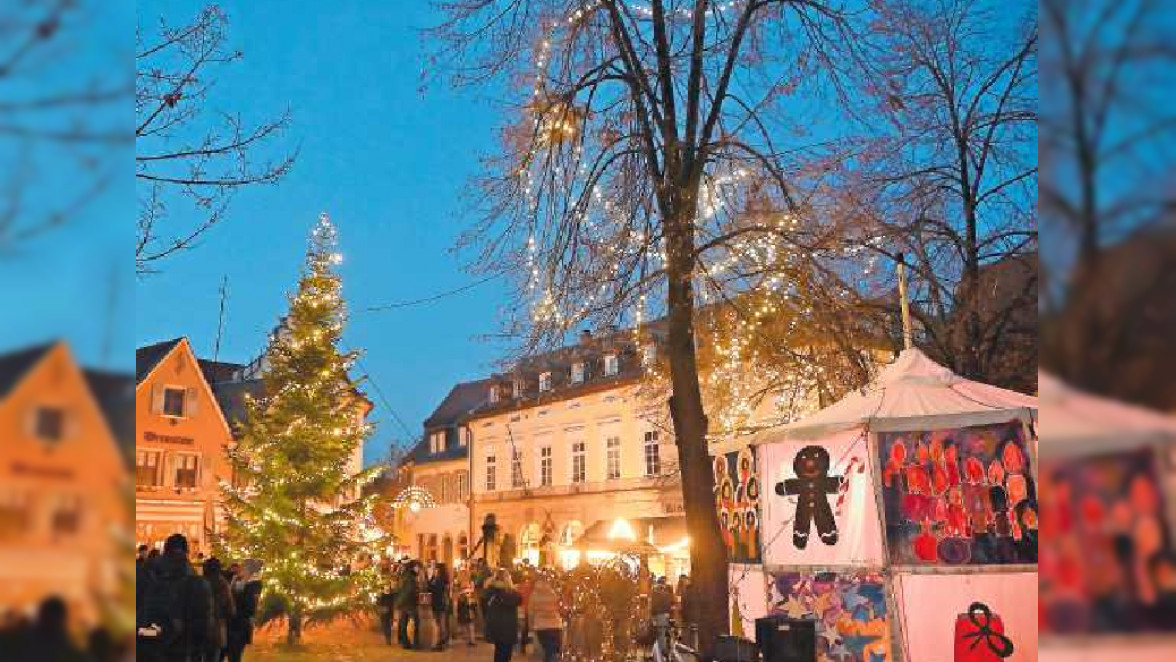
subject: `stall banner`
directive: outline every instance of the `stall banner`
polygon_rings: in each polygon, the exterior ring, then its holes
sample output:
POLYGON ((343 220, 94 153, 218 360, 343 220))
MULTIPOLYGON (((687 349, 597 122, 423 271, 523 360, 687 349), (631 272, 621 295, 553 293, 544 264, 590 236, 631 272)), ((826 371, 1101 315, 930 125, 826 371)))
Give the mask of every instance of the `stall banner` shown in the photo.
POLYGON ((902 636, 908 662, 1033 662, 1037 661, 1038 631, 1037 573, 910 574, 901 573, 895 577, 895 593, 903 629, 902 636))
POLYGON ((884 563, 884 551, 867 435, 863 430, 852 430, 834 434, 817 442, 785 440, 762 445, 758 450, 766 493, 762 496, 764 519, 764 558, 767 565, 852 565, 878 567, 884 563))
POLYGON ((875 572, 773 572, 769 574, 769 613, 783 615, 795 619, 812 619, 816 621, 817 662, 886 662, 891 659, 891 632, 883 576, 875 572))
POLYGON ((740 450, 714 456, 715 496, 722 535, 728 550, 729 561, 733 563, 760 563, 761 556, 760 478, 756 463, 756 448, 747 447, 740 450))
POLYGON ((1176 631, 1176 557, 1166 521, 1163 492, 1155 454, 1151 448, 1096 456, 1042 462, 1040 580, 1042 612, 1041 631, 1058 634, 1080 634, 1176 631))
POLYGON ((900 565, 975 565, 1037 563, 1038 527, 1036 489, 1022 423, 1014 421, 1004 424, 915 432, 880 433, 878 445, 888 546, 892 563, 900 565))
POLYGON ((766 579, 763 567, 759 565, 743 564, 729 564, 729 587, 730 629, 731 635, 751 640, 755 640, 755 620, 767 615, 768 597, 766 579))

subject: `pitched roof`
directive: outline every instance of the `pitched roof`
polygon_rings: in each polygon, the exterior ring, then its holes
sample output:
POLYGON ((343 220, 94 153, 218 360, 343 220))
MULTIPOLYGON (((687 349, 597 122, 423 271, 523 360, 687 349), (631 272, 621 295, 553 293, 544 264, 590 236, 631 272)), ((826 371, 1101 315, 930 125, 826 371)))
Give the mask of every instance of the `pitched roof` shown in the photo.
POLYGON ((241 370, 245 368, 243 364, 205 359, 198 359, 198 364, 205 377, 209 384, 216 384, 233 380, 236 374, 241 370))
POLYGON ((457 423, 462 417, 489 400, 490 388, 493 382, 490 378, 475 381, 460 383, 453 387, 447 395, 424 423, 424 428, 431 428, 449 426, 457 423))
POLYGON ((247 395, 257 398, 264 396, 264 383, 260 380, 249 380, 245 381, 232 381, 217 383, 211 385, 216 400, 225 418, 234 434, 237 434, 238 426, 244 422, 246 417, 246 410, 245 399, 247 395))
POLYGON ((142 347, 136 349, 136 384, 141 383, 154 369, 184 338, 181 337, 142 347))
POLYGON ((83 373, 89 387, 107 422, 128 467, 133 466, 135 443, 135 378, 129 373, 116 372, 86 368, 83 373))
POLYGON ((41 360, 44 355, 55 346, 56 342, 49 342, 6 353, 0 355, 0 397, 7 395, 10 390, 17 385, 26 373, 41 360))

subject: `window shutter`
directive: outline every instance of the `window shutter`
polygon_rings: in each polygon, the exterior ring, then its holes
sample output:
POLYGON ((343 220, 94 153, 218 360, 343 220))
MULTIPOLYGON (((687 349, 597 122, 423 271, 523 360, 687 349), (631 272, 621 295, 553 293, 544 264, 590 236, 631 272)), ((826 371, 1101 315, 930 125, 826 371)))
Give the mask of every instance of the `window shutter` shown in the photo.
POLYGON ((151 413, 156 414, 161 414, 163 411, 164 389, 163 385, 157 383, 152 386, 151 400, 151 413))
POLYGON ((25 418, 25 433, 28 438, 35 438, 36 436, 37 417, 39 409, 37 406, 31 406, 27 411, 25 418))
POLYGON ((62 411, 63 421, 63 438, 66 440, 72 440, 78 437, 80 412, 73 409, 65 409, 62 411))
POLYGON ((183 417, 190 418, 196 416, 198 409, 199 396, 198 395, 198 389, 194 387, 186 389, 183 410, 183 417))

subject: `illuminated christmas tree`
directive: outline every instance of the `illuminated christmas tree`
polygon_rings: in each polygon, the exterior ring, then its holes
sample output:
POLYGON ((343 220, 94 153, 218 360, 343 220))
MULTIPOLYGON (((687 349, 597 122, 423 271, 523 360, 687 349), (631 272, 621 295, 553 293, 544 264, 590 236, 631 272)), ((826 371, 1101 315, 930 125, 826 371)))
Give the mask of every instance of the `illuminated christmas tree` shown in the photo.
POLYGON ((290 644, 299 641, 304 624, 325 620, 371 603, 376 571, 365 550, 378 548, 378 534, 364 524, 370 522, 374 496, 361 497, 361 487, 373 478, 378 468, 357 473, 352 461, 369 432, 362 410, 364 403, 348 371, 357 354, 340 350, 339 344, 346 315, 336 265, 340 262, 335 228, 324 214, 313 231, 304 269, 287 314, 268 346, 261 372, 263 394, 246 400, 246 414, 236 447, 228 454, 234 477, 233 485, 224 484, 228 527, 223 541, 226 555, 233 559, 257 558, 264 563, 263 612, 286 617, 290 644))

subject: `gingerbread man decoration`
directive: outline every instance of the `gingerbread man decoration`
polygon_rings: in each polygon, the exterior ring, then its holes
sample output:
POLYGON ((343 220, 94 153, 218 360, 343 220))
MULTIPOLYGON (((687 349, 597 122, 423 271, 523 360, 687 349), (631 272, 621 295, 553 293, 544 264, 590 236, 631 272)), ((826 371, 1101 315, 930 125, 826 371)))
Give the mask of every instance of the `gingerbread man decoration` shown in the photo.
POLYGON ((822 542, 828 545, 835 545, 838 540, 838 528, 827 496, 838 492, 845 478, 840 476, 829 476, 830 458, 828 452, 820 446, 810 445, 801 449, 794 458, 793 467, 797 477, 776 484, 775 489, 778 496, 795 495, 798 499, 794 523, 793 544, 798 549, 804 549, 807 545, 811 529, 814 524, 822 542))

